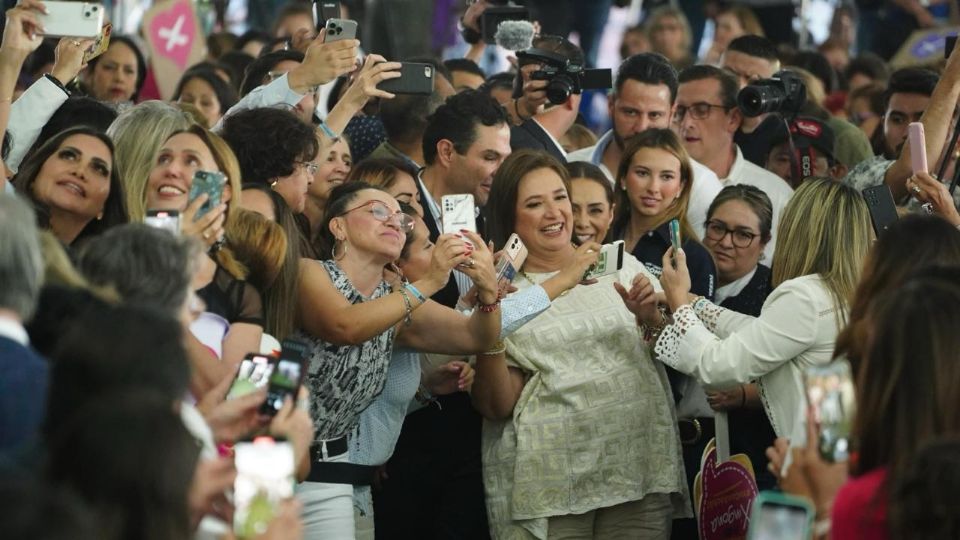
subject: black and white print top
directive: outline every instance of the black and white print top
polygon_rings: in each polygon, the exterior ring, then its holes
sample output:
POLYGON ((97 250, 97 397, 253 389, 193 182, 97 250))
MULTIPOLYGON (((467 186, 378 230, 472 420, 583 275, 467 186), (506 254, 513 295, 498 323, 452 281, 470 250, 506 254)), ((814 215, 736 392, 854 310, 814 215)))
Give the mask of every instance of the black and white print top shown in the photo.
MULTIPOLYGON (((309 392, 311 414, 314 420, 315 442, 336 439, 349 433, 357 426, 360 414, 383 390, 395 335, 395 326, 382 333, 358 345, 337 345, 329 343, 308 334, 301 330, 297 332, 297 337, 310 343, 312 347, 305 384, 309 392)), ((321 261, 334 285, 348 301, 354 304, 377 299, 390 293, 391 289, 386 282, 381 282, 370 298, 363 297, 333 260, 321 261)))

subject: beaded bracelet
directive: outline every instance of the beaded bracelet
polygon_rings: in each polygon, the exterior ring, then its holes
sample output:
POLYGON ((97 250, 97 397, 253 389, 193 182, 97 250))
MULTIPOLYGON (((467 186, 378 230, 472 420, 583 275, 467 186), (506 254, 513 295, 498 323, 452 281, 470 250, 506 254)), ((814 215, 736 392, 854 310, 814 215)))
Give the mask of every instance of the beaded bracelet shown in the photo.
POLYGON ((417 298, 420 302, 422 304, 426 302, 426 298, 412 283, 408 282, 404 282, 403 286, 417 298))
POLYGON ((339 135, 331 129, 328 125, 324 119, 318 124, 318 128, 322 131, 324 135, 331 139, 339 139, 339 135))
POLYGON ((494 312, 498 309, 500 305, 500 301, 499 297, 493 304, 485 304, 479 303, 478 308, 481 312, 488 313, 494 312))

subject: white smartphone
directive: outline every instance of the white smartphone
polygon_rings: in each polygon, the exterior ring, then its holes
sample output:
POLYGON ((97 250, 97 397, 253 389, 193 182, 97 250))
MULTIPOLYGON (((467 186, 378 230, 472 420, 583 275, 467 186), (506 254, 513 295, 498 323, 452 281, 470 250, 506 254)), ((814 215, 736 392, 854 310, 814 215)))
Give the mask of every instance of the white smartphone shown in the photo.
POLYGON ((519 269, 521 268, 526 258, 528 253, 527 249, 518 235, 514 233, 508 239, 504 247, 501 257, 497 263, 496 268, 497 279, 500 287, 504 288, 511 283, 519 269))
POLYGON ((923 123, 918 122, 909 123, 908 130, 908 135, 910 144, 912 172, 915 174, 918 172, 928 172, 928 167, 927 158, 925 150, 925 136, 923 123))
POLYGON ((345 19, 333 18, 327 20, 325 26, 326 30, 326 34, 324 39, 324 43, 328 43, 343 40, 356 38, 358 24, 355 20, 345 19))
POLYGON ((235 463, 237 474, 234 486, 235 513, 234 518, 234 530, 238 537, 250 538, 264 533, 276 514, 277 507, 282 500, 292 497, 294 492, 294 451, 289 442, 268 437, 257 437, 253 441, 237 442, 235 446, 235 463))
POLYGON ((808 540, 811 536, 814 512, 812 507, 805 499, 798 497, 771 491, 762 491, 754 501, 751 512, 748 536, 748 540, 808 540))
POLYGON ((622 269, 624 256, 624 240, 619 240, 609 244, 603 245, 597 261, 584 275, 582 280, 596 279, 605 276, 613 274, 622 269))
POLYGON ((56 1, 48 0, 44 2, 47 13, 37 15, 40 24, 45 30, 45 37, 70 37, 93 38, 99 36, 103 27, 104 14, 105 10, 101 4, 89 2, 56 1))
POLYGON ((459 194, 457 195, 446 195, 441 198, 442 230, 443 233, 458 233, 462 230, 468 230, 475 233, 477 232, 476 219, 476 209, 473 194, 459 194))
POLYGON ((167 230, 176 235, 180 235, 180 218, 179 211, 173 210, 148 210, 143 222, 149 226, 162 229, 167 230))

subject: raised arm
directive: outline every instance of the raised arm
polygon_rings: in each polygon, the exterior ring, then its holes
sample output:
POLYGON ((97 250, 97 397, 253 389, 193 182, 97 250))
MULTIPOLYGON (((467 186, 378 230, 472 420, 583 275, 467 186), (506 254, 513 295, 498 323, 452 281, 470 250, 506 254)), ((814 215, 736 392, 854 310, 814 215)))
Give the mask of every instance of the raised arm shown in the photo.
POLYGON ((4 133, 8 127, 11 116, 11 106, 14 92, 21 68, 27 56, 41 44, 42 38, 39 34, 42 29, 37 18, 38 14, 46 11, 42 4, 35 0, 23 0, 20 4, 6 11, 6 22, 0 46, 0 133, 4 133))
POLYGON ((385 80, 399 77, 401 64, 397 62, 388 62, 380 55, 371 54, 366 57, 362 68, 343 96, 328 114, 326 120, 327 127, 336 134, 342 133, 351 118, 361 111, 371 98, 393 99, 395 95, 377 88, 378 84, 385 80))

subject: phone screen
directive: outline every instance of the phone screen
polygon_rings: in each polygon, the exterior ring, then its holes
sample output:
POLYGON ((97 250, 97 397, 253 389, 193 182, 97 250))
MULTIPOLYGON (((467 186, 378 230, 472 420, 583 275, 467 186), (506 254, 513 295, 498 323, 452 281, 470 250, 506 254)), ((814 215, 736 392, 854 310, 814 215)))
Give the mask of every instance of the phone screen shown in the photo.
POLYGON ((750 540, 807 540, 808 536, 807 526, 809 522, 807 510, 803 507, 769 501, 763 501, 758 511, 754 512, 751 517, 750 530, 750 540))
POLYGON ((302 380, 303 364, 301 360, 280 357, 269 378, 269 383, 266 400, 261 409, 262 414, 275 415, 283 406, 285 398, 289 396, 294 398, 302 380))
POLYGON ((242 360, 235 379, 227 395, 227 400, 249 394, 264 386, 269 382, 274 366, 274 358, 269 356, 254 354, 249 354, 242 360))
POLYGON ((149 211, 144 219, 144 223, 149 226, 166 230, 176 235, 180 234, 180 221, 179 212, 175 211, 149 211))
POLYGON ((805 382, 807 397, 813 409, 814 418, 807 420, 817 422, 820 427, 820 438, 817 444, 821 455, 825 460, 833 462, 844 461, 849 458, 852 423, 855 407, 854 394, 850 364, 844 360, 837 360, 827 365, 808 368, 805 373, 805 382))
POLYGON ((283 500, 293 496, 294 486, 294 452, 290 443, 282 440, 276 440, 270 437, 258 437, 252 441, 238 442, 235 446, 235 462, 237 474, 234 486, 234 500, 235 504, 234 529, 237 535, 242 538, 250 538, 264 533, 275 515, 278 504, 283 500))

